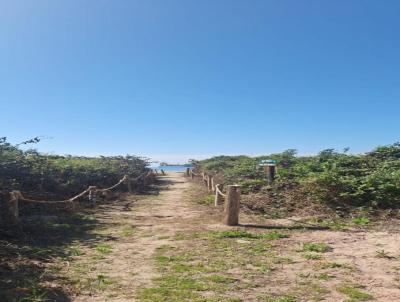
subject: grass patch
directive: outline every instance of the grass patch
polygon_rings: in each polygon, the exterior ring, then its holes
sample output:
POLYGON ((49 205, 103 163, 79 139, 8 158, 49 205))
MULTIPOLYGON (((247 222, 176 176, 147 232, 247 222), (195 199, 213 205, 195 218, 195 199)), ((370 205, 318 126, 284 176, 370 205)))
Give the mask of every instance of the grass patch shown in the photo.
POLYGON ((193 278, 187 277, 180 275, 172 275, 174 274, 170 275, 164 276, 158 279, 156 279, 156 283, 158 280, 162 286, 166 288, 176 288, 182 290, 199 291, 203 291, 207 289, 205 285, 197 280, 193 278))
POLYGON ((322 273, 320 274, 315 276, 317 279, 326 281, 329 280, 336 278, 334 277, 336 276, 326 273, 322 273))
POLYGON ((112 251, 112 246, 110 244, 104 243, 100 243, 95 246, 95 250, 101 254, 110 254, 112 251))
POLYGON ((84 278, 83 279, 81 275, 76 281, 76 286, 78 291, 82 292, 82 291, 90 293, 99 292, 103 292, 110 288, 112 286, 116 284, 116 282, 109 277, 105 275, 101 274, 99 274, 95 277, 84 278))
POLYGON ((299 284, 297 288, 295 288, 295 290, 296 296, 306 298, 306 299, 302 301, 321 301, 325 299, 326 295, 330 293, 330 290, 322 286, 318 283, 307 281, 297 283, 299 284))
POLYGON ((308 260, 321 260, 323 258, 320 254, 312 253, 306 253, 305 255, 304 253, 304 258, 308 260))
POLYGON ((347 225, 345 221, 344 220, 332 219, 328 219, 312 218, 314 219, 310 219, 309 222, 315 224, 319 225, 319 226, 328 228, 332 230, 341 230, 345 229, 347 225))
POLYGON ((80 256, 85 255, 85 253, 82 249, 75 247, 73 247, 69 249, 69 251, 70 255, 75 256, 80 256))
POLYGON ((122 229, 120 233, 122 237, 130 237, 135 233, 135 229, 132 227, 127 227, 123 229, 122 229))
POLYGON ((306 243, 304 244, 303 245, 303 251, 309 252, 313 252, 324 253, 328 251, 329 250, 329 246, 327 244, 323 243, 306 243))
POLYGON ((100 274, 99 274, 95 280, 93 285, 100 291, 104 291, 106 288, 114 283, 110 278, 104 275, 100 274))
POLYGON ((274 269, 271 265, 265 264, 261 264, 259 267, 259 271, 263 274, 267 274, 271 273, 274 269))
POLYGON ((209 281, 215 283, 219 283, 223 284, 232 283, 236 281, 237 280, 229 276, 220 275, 214 274, 216 275, 212 275, 206 276, 204 280, 209 281))
POLYGON ((48 221, 46 224, 47 228, 58 231, 63 232, 68 231, 73 228, 70 224, 66 223, 57 223, 52 221, 48 221))
MULTIPOLYGON (((264 276, 272 270, 271 265, 276 258, 271 256, 270 243, 261 240, 249 241, 249 244, 241 244, 230 238, 243 238, 233 234, 220 232, 216 234, 207 232, 194 241, 189 251, 184 247, 173 247, 169 245, 162 246, 155 250, 154 259, 158 270, 161 274, 160 278, 153 279, 153 286, 139 291, 136 297, 138 301, 146 302, 150 301, 155 302, 160 301, 185 302, 183 301, 209 302, 242 301, 238 298, 232 296, 236 291, 260 286, 249 279, 254 280, 254 276, 264 276), (227 271, 231 269, 245 270, 242 275, 248 274, 248 278, 238 279, 227 271)), ((255 235, 245 232, 247 237, 255 235)))
POLYGON ((196 200, 196 203, 204 205, 210 205, 214 204, 215 200, 215 196, 213 195, 207 195, 207 196, 196 200))
POLYGON ((206 300, 200 295, 196 293, 189 290, 184 290, 184 291, 166 287, 164 286, 160 286, 158 287, 148 288, 140 290, 137 296, 138 301, 145 302, 166 302, 164 301, 173 302, 187 302, 191 301, 196 302, 205 302, 206 300))
POLYGON ((187 233, 181 232, 177 232, 173 238, 175 240, 189 240, 199 238, 206 235, 202 234, 204 233, 198 232, 193 232, 187 233))
POLYGON ((363 287, 359 285, 341 285, 337 287, 338 292, 339 292, 347 296, 350 299, 346 301, 349 302, 354 302, 365 301, 374 300, 373 296, 367 293, 360 290, 363 287))
POLYGON ((370 223, 370 219, 364 216, 358 216, 360 217, 356 217, 352 219, 352 222, 357 225, 360 226, 365 226, 369 224, 370 223))
POLYGON ((337 268, 352 269, 352 267, 350 265, 341 263, 333 262, 324 262, 319 264, 318 263, 318 267, 322 269, 333 269, 337 268))
POLYGON ((288 296, 277 297, 273 298, 269 297, 263 298, 262 302, 298 302, 297 298, 296 297, 287 295, 288 296))
POLYGON ((35 287, 33 287, 28 295, 20 300, 18 301, 21 302, 41 302, 50 301, 47 297, 47 293, 35 287))

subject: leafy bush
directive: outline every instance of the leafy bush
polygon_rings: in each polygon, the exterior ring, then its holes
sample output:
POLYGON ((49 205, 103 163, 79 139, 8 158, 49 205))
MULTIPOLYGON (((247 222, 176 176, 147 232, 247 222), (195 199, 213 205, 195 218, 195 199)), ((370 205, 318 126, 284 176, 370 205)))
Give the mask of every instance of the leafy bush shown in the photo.
POLYGON ((7 142, 5 138, 0 138, 0 191, 20 190, 24 192, 49 192, 59 197, 67 197, 80 192, 85 189, 90 185, 94 185, 104 187, 115 184, 123 175, 127 174, 133 177, 137 176, 147 170, 148 160, 138 157, 129 155, 125 156, 102 157, 86 157, 49 155, 40 153, 33 149, 24 151, 17 146, 14 146, 7 142))
POLYGON ((296 150, 291 149, 278 154, 255 157, 239 156, 220 156, 201 161, 195 163, 198 170, 210 173, 218 173, 223 176, 223 180, 226 185, 236 183, 242 185, 244 193, 255 192, 260 190, 267 185, 265 171, 257 164, 264 159, 273 159, 278 162, 277 169, 276 181, 273 187, 277 193, 282 190, 298 190, 304 193, 304 198, 310 198, 316 201, 355 206, 372 206, 377 208, 400 207, 400 142, 387 146, 381 146, 365 154, 359 155, 353 155, 347 154, 347 149, 343 152, 338 152, 333 149, 327 149, 314 156, 296 156, 296 150))

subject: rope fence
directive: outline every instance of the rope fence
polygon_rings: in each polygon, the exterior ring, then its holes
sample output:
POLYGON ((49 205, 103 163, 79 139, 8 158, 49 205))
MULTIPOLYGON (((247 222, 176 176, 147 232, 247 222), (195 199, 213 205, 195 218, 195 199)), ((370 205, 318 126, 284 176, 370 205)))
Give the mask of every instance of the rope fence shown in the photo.
POLYGON ((210 192, 212 192, 215 194, 214 205, 216 207, 224 202, 224 209, 223 222, 225 225, 234 226, 239 224, 239 217, 240 195, 240 186, 236 185, 228 185, 226 191, 228 193, 223 193, 223 184, 215 184, 214 176, 210 174, 204 173, 204 172, 200 174, 193 172, 193 170, 187 167, 186 172, 186 176, 192 179, 196 177, 201 177, 202 182, 210 192))
MULTIPOLYGON (((91 206, 96 206, 97 202, 100 197, 109 198, 111 191, 123 184, 125 184, 130 194, 134 191, 133 187, 139 191, 144 187, 153 182, 157 174, 151 170, 143 173, 137 177, 131 179, 129 175, 125 175, 115 184, 107 188, 99 188, 96 186, 90 186, 79 194, 68 199, 52 201, 36 200, 27 198, 18 190, 9 191, 9 200, 5 202, 8 209, 8 217, 11 224, 18 224, 19 220, 19 203, 21 202, 35 204, 45 204, 49 205, 60 204, 70 205, 73 210, 76 207, 74 202, 88 194, 88 199, 91 206)), ((164 175, 166 173, 162 170, 161 170, 164 175)))

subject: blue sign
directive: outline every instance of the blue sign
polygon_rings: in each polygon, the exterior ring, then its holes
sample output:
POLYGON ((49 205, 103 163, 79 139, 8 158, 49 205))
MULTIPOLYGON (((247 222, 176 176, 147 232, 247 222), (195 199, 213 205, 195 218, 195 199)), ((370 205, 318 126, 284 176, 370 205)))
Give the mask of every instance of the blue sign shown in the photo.
POLYGON ((277 161, 275 160, 261 160, 259 164, 261 166, 272 166, 276 165, 277 161))

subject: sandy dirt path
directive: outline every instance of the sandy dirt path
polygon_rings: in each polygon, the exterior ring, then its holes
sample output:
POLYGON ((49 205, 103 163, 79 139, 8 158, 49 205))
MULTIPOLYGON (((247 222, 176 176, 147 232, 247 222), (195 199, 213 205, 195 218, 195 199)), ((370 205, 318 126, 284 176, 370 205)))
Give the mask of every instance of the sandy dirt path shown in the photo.
MULTIPOLYGON (((112 246, 112 252, 106 255, 91 267, 89 274, 92 280, 96 280, 96 276, 106 276, 117 283, 115 286, 109 286, 103 291, 94 291, 76 296, 72 301, 78 302, 119 301, 135 301, 136 291, 150 285, 153 278, 157 277, 157 273, 154 267, 153 254, 157 248, 170 243, 170 239, 178 232, 183 232, 210 226, 208 223, 203 225, 205 220, 215 220, 215 211, 211 211, 206 215, 205 209, 187 200, 185 194, 191 183, 180 173, 169 172, 167 176, 159 176, 159 195, 139 196, 129 196, 122 202, 103 206, 94 216, 106 227, 100 233, 110 236, 111 240, 106 243, 112 246), (134 231, 131 235, 120 237, 121 232, 130 228, 134 231)), ((89 257, 85 255, 81 260, 89 257)))

